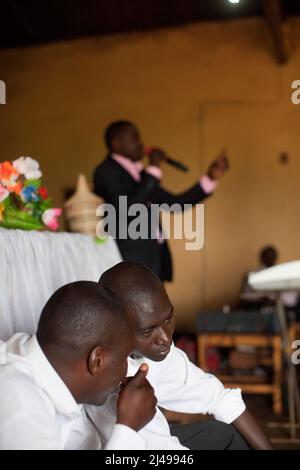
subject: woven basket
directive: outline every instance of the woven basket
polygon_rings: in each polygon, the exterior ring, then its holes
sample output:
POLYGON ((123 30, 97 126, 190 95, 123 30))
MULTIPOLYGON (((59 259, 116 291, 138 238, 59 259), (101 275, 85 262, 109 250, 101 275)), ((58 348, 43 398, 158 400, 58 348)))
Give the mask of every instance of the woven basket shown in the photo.
POLYGON ((75 193, 64 203, 65 214, 70 228, 72 232, 77 232, 94 236, 96 235, 96 226, 99 220, 96 216, 96 210, 99 205, 103 203, 102 199, 94 194, 90 189, 84 174, 79 174, 75 193))

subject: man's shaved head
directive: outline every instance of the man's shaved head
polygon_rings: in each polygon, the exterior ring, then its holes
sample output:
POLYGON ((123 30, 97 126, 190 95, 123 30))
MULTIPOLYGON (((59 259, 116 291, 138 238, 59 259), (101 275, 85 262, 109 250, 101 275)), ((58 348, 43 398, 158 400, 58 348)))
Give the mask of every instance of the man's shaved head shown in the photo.
POLYGON ((65 383, 78 403, 86 403, 100 405, 104 403, 110 393, 114 391, 127 374, 127 358, 134 348, 134 341, 132 320, 127 311, 121 298, 116 298, 111 291, 95 282, 87 281, 80 281, 65 285, 56 291, 50 298, 42 310, 37 331, 37 339, 48 360, 65 383))
POLYGON ((126 261, 120 263, 103 273, 99 281, 99 285, 109 290, 119 299, 125 303, 130 313, 134 316, 136 323, 135 348, 135 353, 157 361, 164 359, 168 353, 172 341, 172 337, 174 330, 173 307, 162 283, 152 270, 146 266, 136 262, 126 261))
POLYGON ((153 294, 156 292, 164 292, 164 286, 154 272, 146 266, 137 262, 125 261, 118 264, 104 272, 100 278, 99 285, 104 287, 114 293, 121 300, 127 304, 130 304, 131 308, 137 309, 143 306, 144 309, 151 310, 153 302, 153 294))
POLYGON ((117 339, 121 330, 127 327, 126 317, 122 312, 124 308, 121 300, 114 297, 111 292, 104 288, 100 288, 99 284, 89 281, 80 281, 65 285, 57 290, 50 298, 44 307, 41 314, 38 326, 37 335, 37 339, 42 346, 51 344, 55 345, 56 351, 61 351, 65 356, 65 358, 75 358, 92 350, 95 345, 101 345, 105 347, 112 345, 117 339))

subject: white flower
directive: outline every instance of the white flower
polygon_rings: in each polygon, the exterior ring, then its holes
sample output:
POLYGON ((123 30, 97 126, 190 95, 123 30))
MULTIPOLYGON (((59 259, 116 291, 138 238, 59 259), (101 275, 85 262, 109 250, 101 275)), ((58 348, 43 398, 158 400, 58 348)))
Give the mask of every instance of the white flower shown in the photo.
POLYGON ((35 160, 30 157, 29 156, 25 157, 22 156, 13 162, 13 167, 17 170, 19 174, 24 175, 26 179, 30 180, 33 179, 38 179, 42 177, 42 173, 39 168, 39 163, 35 160))

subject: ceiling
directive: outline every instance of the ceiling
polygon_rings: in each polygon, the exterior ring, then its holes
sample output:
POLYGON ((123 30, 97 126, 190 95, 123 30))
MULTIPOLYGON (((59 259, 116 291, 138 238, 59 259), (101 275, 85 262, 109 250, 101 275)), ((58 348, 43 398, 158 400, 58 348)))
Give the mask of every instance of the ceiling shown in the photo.
MULTIPOLYGON (((133 31, 139 31, 184 24, 190 22, 226 20, 264 15, 263 0, 240 0, 239 4, 232 5, 228 0, 98 0, 45 0, 41 1, 27 0, 1 0, 0 17, 0 48, 6 48, 40 44, 46 42, 96 35, 102 35, 133 31)), ((281 7, 283 16, 300 15, 300 0, 281 0, 281 7)), ((270 0, 276 3, 280 0, 270 0)))

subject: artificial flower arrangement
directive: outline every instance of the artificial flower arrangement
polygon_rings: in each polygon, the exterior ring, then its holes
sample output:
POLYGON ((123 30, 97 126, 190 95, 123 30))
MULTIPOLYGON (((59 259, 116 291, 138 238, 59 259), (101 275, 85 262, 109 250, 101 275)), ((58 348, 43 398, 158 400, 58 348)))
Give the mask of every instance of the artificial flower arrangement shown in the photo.
POLYGON ((58 217, 63 210, 59 208, 51 208, 51 200, 48 196, 47 190, 42 184, 42 174, 38 162, 30 157, 21 157, 14 161, 7 161, 0 163, 0 226, 7 228, 31 230, 38 230, 47 229, 56 230, 58 227, 58 217))

